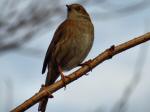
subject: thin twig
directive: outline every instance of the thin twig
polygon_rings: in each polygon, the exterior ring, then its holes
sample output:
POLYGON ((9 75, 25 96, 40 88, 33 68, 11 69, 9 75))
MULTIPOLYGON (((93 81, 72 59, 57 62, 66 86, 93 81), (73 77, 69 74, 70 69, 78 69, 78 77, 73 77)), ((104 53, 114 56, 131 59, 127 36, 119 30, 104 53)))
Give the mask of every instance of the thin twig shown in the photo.
MULTIPOLYGON (((149 40, 150 40, 150 32, 148 33, 147 33, 139 37, 133 39, 129 41, 124 43, 117 46, 112 46, 108 49, 107 49, 96 57, 97 58, 92 59, 90 63, 89 62, 89 66, 86 66, 86 65, 82 67, 71 74, 67 76, 70 77, 65 79, 66 80, 66 84, 68 84, 76 80, 85 74, 98 65, 106 60, 111 58, 115 55, 120 53, 128 49, 145 42, 149 40)), ((10 111, 12 112, 21 112, 26 110, 32 106, 37 103, 42 99, 45 97, 46 97, 60 89, 64 87, 64 84, 62 80, 60 80, 58 81, 52 85, 45 88, 41 91, 37 93, 29 99, 25 101, 25 102, 21 104, 17 107, 14 109, 10 111)))

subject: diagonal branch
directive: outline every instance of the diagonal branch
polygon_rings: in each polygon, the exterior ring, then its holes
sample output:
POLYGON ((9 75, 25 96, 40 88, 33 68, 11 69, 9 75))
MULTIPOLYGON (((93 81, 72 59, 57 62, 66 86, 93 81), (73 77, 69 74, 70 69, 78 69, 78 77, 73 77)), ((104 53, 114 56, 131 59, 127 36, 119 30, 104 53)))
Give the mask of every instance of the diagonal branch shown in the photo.
MULTIPOLYGON (((143 35, 133 39, 129 41, 124 43, 117 46, 114 46, 114 45, 110 47, 111 48, 105 50, 105 51, 100 54, 95 58, 90 61, 89 66, 86 66, 86 65, 82 67, 71 74, 67 76, 70 77, 65 79, 66 80, 66 84, 68 84, 76 80, 85 74, 98 65, 106 60, 111 58, 115 55, 120 53, 128 49, 145 42, 149 40, 150 40, 150 32, 148 33, 147 33, 143 35)), ((60 80, 58 81, 50 86, 49 86, 45 88, 39 92, 37 93, 29 99, 25 101, 25 102, 21 104, 17 107, 14 109, 10 111, 12 112, 21 112, 26 110, 32 106, 37 103, 43 98, 47 96, 50 96, 51 94, 64 87, 64 84, 62 80, 60 80)))

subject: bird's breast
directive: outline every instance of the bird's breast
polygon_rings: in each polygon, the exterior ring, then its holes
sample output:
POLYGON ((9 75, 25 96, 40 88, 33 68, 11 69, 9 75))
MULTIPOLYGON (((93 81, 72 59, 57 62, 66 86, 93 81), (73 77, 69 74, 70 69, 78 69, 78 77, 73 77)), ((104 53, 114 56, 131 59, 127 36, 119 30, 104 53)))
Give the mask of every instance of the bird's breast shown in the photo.
POLYGON ((72 37, 70 37, 70 48, 67 55, 66 54, 66 58, 69 59, 65 61, 64 64, 65 65, 64 68, 65 70, 69 70, 77 66, 78 65, 85 59, 89 52, 91 48, 93 43, 93 39, 94 35, 92 31, 92 26, 83 24, 79 24, 78 26, 77 24, 76 31, 75 29, 72 33, 72 37))

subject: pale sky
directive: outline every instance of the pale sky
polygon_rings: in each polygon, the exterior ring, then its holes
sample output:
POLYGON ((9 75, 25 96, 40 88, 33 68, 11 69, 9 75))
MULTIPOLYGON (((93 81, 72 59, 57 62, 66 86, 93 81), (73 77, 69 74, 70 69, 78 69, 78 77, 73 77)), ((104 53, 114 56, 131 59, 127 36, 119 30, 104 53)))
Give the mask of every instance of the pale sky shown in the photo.
MULTIPOLYGON (((112 108, 120 98, 122 94, 127 86, 131 81, 133 76, 136 62, 140 48, 140 46, 137 46, 120 54, 115 56, 110 60, 108 60, 98 66, 90 72, 88 76, 83 76, 83 77, 67 86, 66 90, 62 89, 53 94, 55 98, 50 99, 47 107, 47 111, 56 112, 100 112, 101 109, 104 112, 111 112, 112 108)), ((4 107, 7 107, 6 100, 5 96, 6 96, 7 86, 12 88, 12 105, 11 109, 22 103, 36 93, 39 89, 43 82, 44 84, 45 76, 41 74, 42 65, 44 58, 46 50, 55 30, 58 26, 63 20, 60 20, 51 28, 48 27, 45 31, 47 33, 41 34, 42 38, 39 38, 25 46, 29 46, 38 48, 44 51, 39 57, 25 56, 16 52, 18 51, 10 52, 0 56, 0 67, 1 71, 0 86, 1 90, 0 97, 0 112, 5 112, 6 111, 4 107)), ((114 19, 101 19, 101 15, 95 15, 101 13, 101 11, 107 11, 107 7, 101 7, 93 12, 93 4, 84 5, 91 16, 93 23, 95 27, 95 38, 93 47, 91 51, 86 60, 93 58, 112 45, 117 45, 141 35, 149 31, 150 31, 150 21, 149 23, 150 15, 150 8, 135 12, 126 16, 113 18, 114 19)), ((141 79, 130 98, 128 105, 127 112, 150 112, 150 107, 149 105, 150 101, 150 92, 149 85, 150 87, 149 75, 150 59, 147 57, 150 57, 150 51, 148 48, 148 52, 141 79)), ((37 105, 36 105, 26 111, 27 112, 37 112, 37 105)), ((66 11, 65 4, 72 3, 67 1, 61 4, 64 11, 65 9, 66 11)), ((150 42, 147 42, 147 47, 149 48, 150 42)), ((124 3, 119 2, 120 5, 124 3)), ((116 2, 120 0, 116 0, 116 2)))

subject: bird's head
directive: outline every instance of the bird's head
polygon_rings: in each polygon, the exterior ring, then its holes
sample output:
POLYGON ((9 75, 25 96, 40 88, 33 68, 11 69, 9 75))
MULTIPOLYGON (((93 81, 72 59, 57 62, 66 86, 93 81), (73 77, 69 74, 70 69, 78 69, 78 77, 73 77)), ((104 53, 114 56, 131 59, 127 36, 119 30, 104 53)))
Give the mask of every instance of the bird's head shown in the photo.
POLYGON ((89 14, 87 12, 82 5, 78 4, 72 4, 70 5, 66 5, 68 14, 67 17, 69 19, 86 19, 90 20, 89 14))

